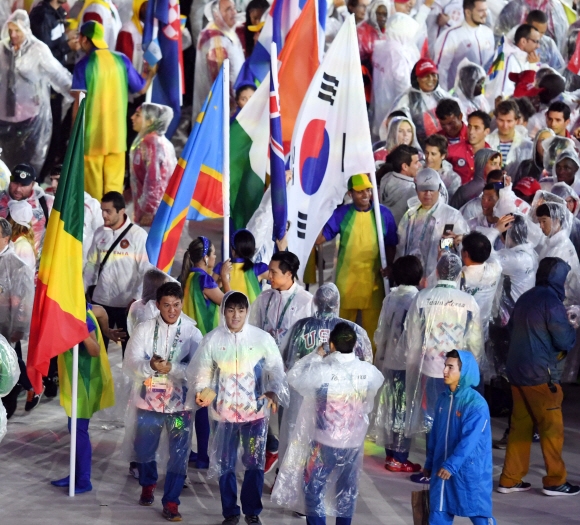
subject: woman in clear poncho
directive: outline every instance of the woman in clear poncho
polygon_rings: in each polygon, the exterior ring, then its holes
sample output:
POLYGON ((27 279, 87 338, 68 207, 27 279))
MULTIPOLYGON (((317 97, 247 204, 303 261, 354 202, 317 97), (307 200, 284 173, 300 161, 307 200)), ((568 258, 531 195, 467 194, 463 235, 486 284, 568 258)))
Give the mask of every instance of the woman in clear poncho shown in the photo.
POLYGON ((22 162, 31 164, 37 173, 41 172, 50 144, 52 132, 52 117, 50 105, 50 88, 63 95, 66 102, 73 102, 69 92, 71 86, 72 76, 53 56, 47 46, 32 35, 28 14, 23 10, 16 10, 9 18, 2 28, 0 44, 0 146, 2 150, 2 160, 11 168, 22 162))
POLYGON ((420 57, 420 53, 415 44, 415 39, 420 26, 411 16, 403 13, 395 13, 388 19, 386 27, 386 35, 383 41, 376 41, 372 55, 373 71, 373 89, 370 109, 373 137, 380 135, 386 119, 389 110, 397 98, 405 92, 411 85, 410 79, 413 67, 420 57))
POLYGON ((388 123, 386 118, 381 125, 379 131, 380 142, 375 145, 374 157, 376 162, 384 162, 389 153, 402 144, 408 145, 416 148, 422 155, 422 149, 417 139, 415 126, 413 122, 410 118, 399 116, 395 116, 388 123))
POLYGON ((370 63, 375 45, 378 40, 383 40, 386 38, 388 25, 385 27, 387 21, 388 11, 388 3, 384 0, 375 0, 367 7, 366 16, 366 20, 360 23, 357 27, 357 34, 361 59, 361 63, 365 65, 370 63), (381 7, 384 8, 377 13, 381 7))
POLYGON ((552 186, 551 193, 560 197, 565 200, 569 211, 573 214, 573 220, 570 235, 570 239, 574 246, 580 259, 580 219, 578 219, 578 214, 580 210, 580 199, 574 188, 563 182, 558 182, 552 186))
MULTIPOLYGON (((17 354, 4 337, 0 334, 0 397, 3 397, 10 393, 18 381, 20 375, 20 371, 17 354)), ((0 403, 0 443, 7 432, 7 422, 6 411, 2 403, 0 403)))
POLYGON ((484 69, 479 65, 471 62, 466 58, 460 62, 458 66, 453 95, 457 98, 464 117, 466 117, 474 111, 479 110, 489 113, 490 111, 489 105, 482 93, 484 84, 487 78, 484 69))
POLYGON ((142 226, 150 226, 175 168, 177 161, 174 148, 170 141, 164 135, 173 118, 173 110, 167 106, 151 103, 144 103, 136 111, 132 117, 133 129, 139 133, 133 142, 130 151, 130 180, 134 206, 134 221, 142 226))
POLYGON ((526 159, 521 162, 512 178, 514 186, 520 180, 525 177, 531 177, 537 180, 540 180, 544 171, 544 142, 556 135, 550 128, 541 128, 536 134, 533 140, 532 158, 526 159))

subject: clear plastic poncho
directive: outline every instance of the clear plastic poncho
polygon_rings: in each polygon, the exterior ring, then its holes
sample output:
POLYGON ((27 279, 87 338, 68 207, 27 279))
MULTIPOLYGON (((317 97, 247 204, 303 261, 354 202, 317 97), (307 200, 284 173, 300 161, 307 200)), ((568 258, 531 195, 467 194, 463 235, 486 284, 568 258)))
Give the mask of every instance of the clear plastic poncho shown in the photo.
POLYGON ((143 128, 134 140, 130 150, 130 180, 134 206, 134 216, 135 222, 139 223, 144 214, 155 215, 177 163, 174 146, 164 135, 173 118, 173 110, 168 106, 151 103, 145 103, 140 106, 144 124, 143 128))
POLYGON ((358 360, 353 353, 345 354, 334 352, 323 358, 315 352, 298 361, 288 375, 289 385, 303 397, 295 427, 290 436, 288 449, 282 462, 272 494, 272 500, 279 505, 309 516, 333 516, 349 518, 353 516, 358 492, 358 479, 362 468, 363 446, 376 393, 383 382, 383 375, 372 364, 358 360))
POLYGON ((405 436, 410 437, 418 433, 429 431, 433 423, 435 402, 437 397, 437 379, 442 380, 446 352, 458 348, 465 349, 473 354, 481 370, 485 370, 484 340, 479 306, 472 296, 458 289, 458 283, 462 267, 461 259, 456 255, 448 252, 443 254, 437 264, 438 281, 435 287, 423 290, 416 296, 409 310, 405 323, 404 333, 399 343, 402 347, 401 353, 406 356, 406 398, 407 408, 405 420, 405 436))
POLYGON ((366 10, 366 20, 357 25, 357 36, 361 61, 363 65, 369 64, 377 41, 384 40, 387 33, 387 26, 383 32, 378 25, 376 13, 378 8, 382 6, 386 8, 388 14, 388 3, 384 0, 373 0, 366 10))
POLYGON ((219 476, 240 467, 245 470, 264 469, 269 410, 264 394, 270 392, 276 395, 281 406, 288 406, 289 394, 282 358, 273 338, 262 330, 249 324, 249 310, 242 331, 235 333, 231 332, 225 322, 224 307, 230 294, 235 292, 227 292, 220 307, 220 325, 203 338, 196 353, 187 370, 187 377, 190 388, 187 404, 188 409, 196 409, 195 394, 209 387, 218 395, 208 409, 212 430, 208 451, 210 458, 209 477, 219 476), (238 451, 236 464, 232 465, 230 451, 233 444, 232 439, 237 440, 238 451), (239 425, 240 432, 236 434, 234 425, 239 425), (250 432, 249 437, 243 430, 244 426, 250 432))
POLYGON ((385 150, 389 153, 395 149, 398 145, 405 144, 414 147, 422 153, 422 149, 417 139, 416 132, 416 128, 412 120, 406 117, 398 116, 391 119, 387 128, 386 123, 387 118, 383 122, 379 131, 379 136, 381 141, 385 141, 385 150), (399 134, 399 127, 404 122, 408 123, 411 127, 412 131, 412 136, 410 140, 403 141, 403 139, 399 134))
POLYGON ((390 294, 384 299, 378 326, 374 336, 376 348, 375 365, 383 374, 385 381, 377 396, 375 412, 370 433, 378 446, 394 446, 397 450, 397 441, 394 434, 403 435, 406 409, 405 382, 401 380, 401 372, 406 371, 406 357, 402 346, 398 344, 403 332, 404 324, 408 311, 419 290, 414 286, 399 285, 391 290, 390 294))
MULTIPOLYGON (((373 137, 380 135, 389 111, 396 99, 411 87, 411 73, 414 66, 421 56, 414 42, 420 26, 411 16, 401 13, 396 13, 389 17, 386 26, 386 37, 384 41, 376 41, 372 57, 373 71, 372 97, 370 109, 373 137)), ((381 135, 381 140, 385 139, 381 135)))
POLYGON ((548 16, 548 22, 547 35, 553 38, 560 49, 564 43, 569 24, 564 8, 559 0, 512 0, 503 8, 495 25, 494 32, 497 37, 509 33, 511 29, 524 23, 528 13, 532 10, 541 10, 548 16))
MULTIPOLYGON (((552 183, 556 183, 558 180, 556 167, 559 162, 565 159, 570 159, 578 167, 571 187, 577 192, 580 191, 580 160, 575 149, 567 148, 558 154, 552 168, 552 183)), ((552 188, 548 182, 548 178, 546 178, 541 181, 542 188, 551 192, 552 188)))
POLYGON ((169 450, 168 433, 182 438, 175 441, 188 448, 187 455, 183 449, 177 454, 185 457, 183 464, 169 463, 167 470, 181 476, 187 473, 187 459, 191 445, 191 434, 193 419, 190 408, 186 407, 187 394, 191 386, 188 382, 186 372, 202 338, 201 333, 193 321, 183 315, 173 324, 167 325, 159 315, 152 319, 145 321, 136 327, 128 342, 123 362, 123 372, 133 384, 125 420, 125 434, 123 444, 123 454, 125 459, 142 463, 156 461, 160 467, 166 465, 167 459, 179 451, 169 450), (161 444, 157 446, 138 446, 138 442, 142 443, 152 439, 153 444, 159 438, 149 430, 146 419, 142 414, 148 412, 166 415, 164 429, 161 438, 161 444), (155 353, 172 365, 171 371, 165 375, 154 372, 150 365, 150 361, 155 353))
POLYGON ((19 340, 26 339, 29 333, 34 297, 34 272, 15 253, 11 244, 0 253, 0 334, 10 340, 19 340))
POLYGON ((0 144, 2 148, 2 159, 11 168, 22 162, 30 163, 40 174, 49 148, 52 132, 52 116, 50 104, 50 87, 65 97, 67 103, 73 102, 69 93, 73 76, 53 56, 48 46, 32 35, 28 14, 23 9, 17 9, 8 19, 2 29, 0 44, 0 144), (7 28, 9 23, 16 24, 25 35, 26 39, 18 51, 14 53, 7 28))
POLYGON ((553 136, 543 141, 542 146, 544 150, 543 164, 544 170, 548 173, 552 173, 558 156, 565 150, 574 150, 575 148, 574 142, 569 138, 557 136, 553 136))
MULTIPOLYGON (((9 169, 4 162, 0 158, 0 193, 6 191, 9 185, 10 181, 11 173, 9 169)), ((0 146, 0 157, 2 153, 2 148, 0 146)))
POLYGON ((457 99, 463 114, 464 118, 476 110, 480 110, 486 113, 490 113, 490 108, 486 98, 482 94, 475 96, 476 86, 487 78, 484 69, 479 65, 469 61, 466 57, 458 64, 453 94, 457 99))
MULTIPOLYGON (((20 371, 17 354, 5 338, 0 334, 0 397, 6 396, 14 387, 18 381, 20 376, 20 371)), ((7 432, 7 421, 6 410, 0 401, 0 443, 7 432)))
POLYGON ((295 323, 285 337, 281 345, 280 350, 287 370, 291 369, 296 362, 303 357, 315 351, 322 345, 328 353, 328 337, 335 325, 341 322, 349 324, 357 333, 357 342, 353 352, 361 359, 372 363, 373 357, 371 343, 366 331, 357 324, 339 317, 340 305, 340 292, 334 283, 325 283, 315 292, 313 300, 314 315, 300 320, 295 323))

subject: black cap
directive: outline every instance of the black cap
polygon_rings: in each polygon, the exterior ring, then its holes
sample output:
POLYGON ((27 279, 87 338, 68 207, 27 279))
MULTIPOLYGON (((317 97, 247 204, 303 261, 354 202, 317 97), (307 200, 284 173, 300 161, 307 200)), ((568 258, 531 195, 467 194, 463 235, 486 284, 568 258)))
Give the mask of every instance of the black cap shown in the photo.
POLYGON ((17 165, 12 171, 11 181, 25 186, 29 185, 36 181, 36 173, 34 168, 30 165, 22 163, 17 165))

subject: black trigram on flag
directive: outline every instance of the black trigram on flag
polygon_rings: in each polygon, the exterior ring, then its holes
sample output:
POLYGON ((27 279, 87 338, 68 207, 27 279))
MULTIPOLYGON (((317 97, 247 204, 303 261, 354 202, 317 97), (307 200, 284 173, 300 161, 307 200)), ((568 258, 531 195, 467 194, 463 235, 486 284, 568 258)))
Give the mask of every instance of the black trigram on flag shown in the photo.
POLYGON ((307 224, 306 223, 308 215, 303 213, 299 212, 298 213, 297 230, 297 234, 298 238, 303 239, 305 239, 306 233, 307 224))
POLYGON ((327 73, 323 73, 323 79, 321 83, 321 90, 319 91, 318 98, 328 102, 332 106, 335 100, 336 95, 339 82, 337 78, 329 75, 327 73))

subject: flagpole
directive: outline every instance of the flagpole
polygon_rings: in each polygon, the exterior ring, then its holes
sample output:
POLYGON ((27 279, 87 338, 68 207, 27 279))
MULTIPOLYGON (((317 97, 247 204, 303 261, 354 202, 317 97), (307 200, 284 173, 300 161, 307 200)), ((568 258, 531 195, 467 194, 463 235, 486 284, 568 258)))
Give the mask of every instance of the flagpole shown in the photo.
MULTIPOLYGON (((372 185, 373 204, 378 240, 381 268, 386 268, 387 266, 386 254, 384 242, 384 234, 382 224, 380 209, 380 205, 377 186, 376 174, 374 170, 370 172, 370 177, 372 185)), ((383 281, 384 282, 385 294, 388 295, 390 291, 390 287, 388 278, 384 278, 383 281)))
POLYGON ((76 457, 76 447, 77 425, 77 406, 78 384, 78 344, 73 347, 72 351, 73 355, 72 368, 71 419, 71 434, 70 457, 69 488, 69 496, 74 498, 75 494, 76 457))
POLYGON ((223 245, 223 261, 229 259, 230 245, 230 148, 230 78, 230 64, 229 59, 225 59, 223 65, 223 103, 224 107, 223 116, 224 120, 223 125, 224 140, 223 148, 224 152, 223 157, 222 180, 223 204, 223 213, 224 221, 223 228, 224 232, 223 245))

